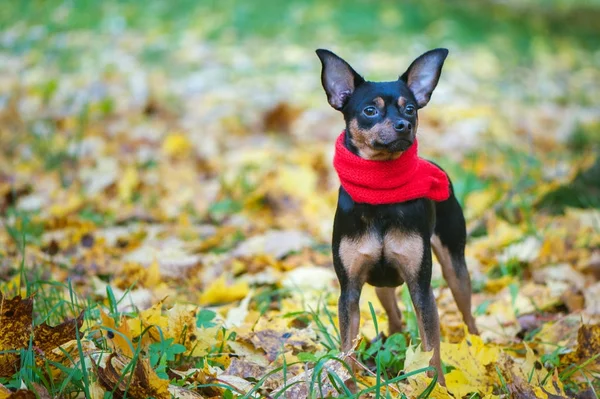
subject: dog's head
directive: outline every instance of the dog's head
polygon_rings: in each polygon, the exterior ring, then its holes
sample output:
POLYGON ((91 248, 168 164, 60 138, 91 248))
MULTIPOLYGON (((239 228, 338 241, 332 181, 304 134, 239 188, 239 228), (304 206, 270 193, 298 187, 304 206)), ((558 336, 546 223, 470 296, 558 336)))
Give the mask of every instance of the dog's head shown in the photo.
POLYGON ((330 105, 343 113, 346 122, 347 142, 351 150, 363 158, 373 160, 387 160, 397 158, 414 143, 418 122, 418 110, 427 104, 438 82, 444 61, 448 54, 448 49, 436 49, 426 52, 415 60, 398 80, 389 82, 374 82, 366 81, 345 61, 330 51, 319 48, 316 52, 322 64, 321 80, 330 105))

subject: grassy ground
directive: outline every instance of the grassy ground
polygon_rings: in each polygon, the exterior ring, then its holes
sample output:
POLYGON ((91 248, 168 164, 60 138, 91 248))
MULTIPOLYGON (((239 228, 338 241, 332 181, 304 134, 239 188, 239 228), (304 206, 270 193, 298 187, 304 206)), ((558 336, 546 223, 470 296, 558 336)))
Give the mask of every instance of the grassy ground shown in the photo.
POLYGON ((600 129, 598 3, 548 1, 451 3, 440 1, 376 2, 199 2, 182 0, 173 2, 103 1, 59 2, 37 1, 4 2, 0 7, 0 213, 3 230, 0 234, 0 399, 22 387, 43 397, 288 397, 351 396, 343 384, 351 359, 340 353, 336 303, 338 290, 331 266, 329 239, 338 183, 330 165, 333 141, 341 128, 341 117, 328 108, 320 86, 315 47, 331 47, 371 79, 394 79, 413 59, 427 48, 445 46, 452 50, 431 105, 421 112, 420 131, 423 154, 440 162, 452 177, 459 200, 464 205, 471 236, 467 253, 475 291, 473 308, 483 337, 467 336, 437 266, 433 282, 441 318, 447 390, 426 374, 429 357, 418 346, 418 329, 407 290, 398 291, 407 332, 381 340, 387 320, 369 287, 362 296, 362 334, 356 351, 363 370, 356 383, 367 397, 597 397, 600 360, 599 295, 600 217, 598 213, 597 156, 600 129))

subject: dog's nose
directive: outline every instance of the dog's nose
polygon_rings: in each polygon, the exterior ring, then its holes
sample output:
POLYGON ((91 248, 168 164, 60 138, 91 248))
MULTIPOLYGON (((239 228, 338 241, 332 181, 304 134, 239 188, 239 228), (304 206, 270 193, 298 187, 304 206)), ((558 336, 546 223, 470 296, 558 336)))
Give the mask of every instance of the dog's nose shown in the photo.
POLYGON ((403 133, 410 132, 412 131, 412 124, 406 120, 400 119, 399 121, 398 119, 394 125, 394 129, 399 133, 403 133))

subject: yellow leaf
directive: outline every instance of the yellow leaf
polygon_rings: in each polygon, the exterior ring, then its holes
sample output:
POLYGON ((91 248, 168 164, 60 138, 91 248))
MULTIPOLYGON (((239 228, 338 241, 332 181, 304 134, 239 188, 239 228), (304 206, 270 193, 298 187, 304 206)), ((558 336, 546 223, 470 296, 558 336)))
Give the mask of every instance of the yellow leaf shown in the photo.
POLYGON ((27 291, 26 287, 21 285, 21 274, 17 272, 10 280, 0 283, 0 292, 6 293, 10 292, 14 292, 22 296, 27 296, 27 291))
POLYGON ((146 270, 146 273, 143 280, 144 287, 154 287, 158 285, 162 280, 159 263, 155 258, 154 260, 146 270))
POLYGON ((471 379, 462 370, 454 369, 449 373, 445 375, 447 389, 457 398, 461 398, 470 393, 475 392, 479 392, 479 386, 471 384, 471 379))
MULTIPOLYGON (((409 385, 402 388, 402 392, 408 397, 413 398, 421 397, 421 394, 429 387, 432 382, 432 378, 427 376, 426 373, 420 373, 415 376, 408 379, 409 385)), ((438 399, 447 399, 451 397, 447 388, 442 386, 438 383, 436 383, 433 390, 427 398, 438 399)))
POLYGON ((227 285, 225 276, 223 275, 212 282, 200 296, 200 304, 208 304, 227 303, 242 299, 249 293, 249 285, 245 280, 231 285, 227 285))
POLYGON ((478 216, 482 214, 487 210, 490 209, 491 205, 498 200, 498 196, 495 190, 491 189, 482 190, 473 192, 469 194, 466 200, 466 204, 465 209, 468 213, 469 216, 474 217, 478 216))
POLYGON ((230 328, 233 327, 239 327, 243 325, 246 318, 249 312, 248 308, 250 301, 253 296, 254 291, 251 291, 241 302, 238 306, 229 309, 225 322, 225 326, 230 328))
POLYGON ((487 249, 492 248, 494 249, 501 248, 518 240, 523 236, 523 232, 519 227, 502 220, 492 217, 487 225, 487 230, 491 233, 487 236, 474 240, 470 246, 480 247, 487 249))
POLYGON ((414 350, 412 346, 407 348, 404 368, 406 373, 420 369, 428 367, 430 361, 433 354, 433 350, 427 352, 423 352, 420 344, 414 350))
MULTIPOLYGON (((133 337, 140 336, 146 327, 153 326, 160 328, 164 335, 166 334, 168 329, 168 317, 163 315, 162 314, 162 308, 163 302, 162 300, 148 309, 141 312, 137 318, 127 320, 127 321, 133 337)), ((159 335, 154 333, 157 331, 150 328, 149 332, 154 339, 160 339, 159 335)))
POLYGON ((177 304, 167 311, 168 319, 168 326, 166 334, 166 338, 174 338, 176 343, 182 344, 189 350, 185 353, 195 357, 205 356, 211 348, 223 340, 222 334, 219 334, 220 329, 220 325, 208 328, 198 328, 196 325, 196 315, 199 309, 196 307, 177 304))
POLYGON ((125 171, 118 183, 118 188, 119 198, 123 201, 129 201, 133 194, 139 183, 139 178, 138 173, 136 168, 130 165, 125 171))
POLYGON ((1 384, 0 385, 0 399, 5 399, 10 397, 12 393, 10 390, 1 384))
POLYGON ((533 385, 539 387, 544 387, 549 392, 555 394, 561 394, 562 384, 554 386, 552 379, 547 377, 549 373, 542 365, 542 364, 531 348, 525 343, 526 353, 525 362, 518 367, 522 377, 533 385), (543 384, 544 380, 546 384, 543 384))
POLYGON ((64 217, 77 211, 83 203, 82 197, 78 194, 73 193, 72 195, 68 195, 66 199, 50 206, 49 211, 50 215, 54 217, 64 217))
POLYGON ((168 156, 173 157, 188 155, 192 147, 191 148, 191 143, 186 135, 179 133, 172 133, 167 136, 163 142, 162 149, 163 153, 168 156))
POLYGON ((487 230, 489 231, 493 231, 493 235, 489 236, 495 246, 505 246, 521 238, 523 234, 522 229, 517 226, 511 224, 502 220, 496 220, 493 227, 493 230, 487 230))
POLYGON ((127 323, 122 323, 118 328, 114 320, 114 319, 109 316, 101 309, 100 314, 102 322, 102 333, 107 339, 108 343, 116 353, 121 353, 128 358, 132 358, 133 356, 134 347, 132 341, 133 336, 127 323))
POLYGON ((515 277, 508 275, 495 279, 491 279, 485 282, 485 286, 486 290, 492 293, 496 293, 500 291, 515 281, 515 277))
POLYGON ((491 375, 487 366, 493 363, 497 362, 500 352, 499 348, 492 346, 486 346, 483 341, 479 336, 468 334, 460 344, 452 344, 443 342, 441 346, 442 360, 456 369, 449 374, 450 380, 446 382, 449 392, 456 392, 457 397, 461 397, 463 392, 467 389, 473 389, 470 387, 463 387, 465 379, 474 387, 479 387, 479 391, 485 394, 490 393, 497 377, 494 370, 491 375))
POLYGON ((278 188, 287 194, 302 198, 307 198, 315 195, 317 180, 317 176, 314 169, 308 165, 295 165, 293 166, 284 166, 279 169, 275 183, 278 188))

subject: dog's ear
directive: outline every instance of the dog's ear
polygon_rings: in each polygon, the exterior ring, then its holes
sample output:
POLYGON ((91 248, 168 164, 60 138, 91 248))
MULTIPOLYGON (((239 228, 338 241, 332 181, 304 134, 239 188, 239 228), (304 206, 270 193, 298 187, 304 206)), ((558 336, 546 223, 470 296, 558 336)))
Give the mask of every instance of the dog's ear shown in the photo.
POLYGON ((335 109, 341 110, 346 103, 348 99, 357 87, 365 81, 358 73, 357 74, 347 62, 330 51, 319 48, 316 52, 322 64, 322 68, 321 79, 323 87, 327 95, 329 104, 335 109))
POLYGON ((412 92, 420 109, 429 103, 431 95, 437 84, 440 76, 442 67, 448 54, 448 49, 438 48, 427 52, 415 59, 405 73, 401 75, 400 80, 404 81, 412 92))

